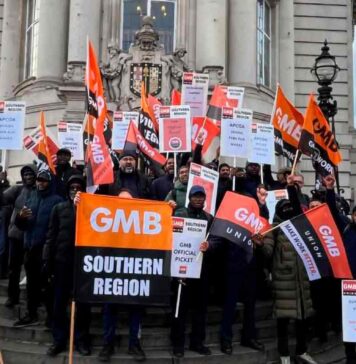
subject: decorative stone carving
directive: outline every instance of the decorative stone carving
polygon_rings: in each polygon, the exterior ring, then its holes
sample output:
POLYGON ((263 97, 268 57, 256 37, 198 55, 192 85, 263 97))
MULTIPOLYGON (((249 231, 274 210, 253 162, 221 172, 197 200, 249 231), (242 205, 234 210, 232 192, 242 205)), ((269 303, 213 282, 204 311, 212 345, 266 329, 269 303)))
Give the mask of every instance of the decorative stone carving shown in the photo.
POLYGON ((71 82, 77 83, 81 83, 81 85, 84 81, 85 71, 85 63, 83 62, 68 62, 67 67, 67 72, 64 73, 63 78, 66 83, 71 82))
POLYGON ((202 73, 210 74, 209 75, 209 89, 212 90, 216 84, 226 84, 227 82, 224 72, 224 68, 223 66, 215 65, 207 65, 209 66, 204 66, 202 69, 202 73))

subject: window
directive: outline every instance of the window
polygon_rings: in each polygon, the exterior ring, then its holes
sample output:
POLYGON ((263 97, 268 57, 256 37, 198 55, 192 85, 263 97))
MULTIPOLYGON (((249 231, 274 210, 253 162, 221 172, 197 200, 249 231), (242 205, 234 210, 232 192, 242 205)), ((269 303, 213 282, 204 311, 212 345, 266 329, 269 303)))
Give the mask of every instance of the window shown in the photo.
POLYGON ((26 23, 25 46, 25 60, 24 75, 24 79, 37 75, 38 46, 39 17, 40 5, 40 0, 28 0, 27 4, 26 15, 26 23))
POLYGON ((269 4, 266 0, 258 0, 257 3, 257 83, 263 85, 267 87, 271 87, 271 8, 269 4))
POLYGON ((160 43, 164 44, 166 53, 172 53, 174 48, 174 39, 176 16, 176 0, 164 0, 160 1, 156 0, 123 0, 123 20, 122 43, 122 47, 124 50, 128 50, 131 43, 134 41, 135 33, 141 26, 141 18, 147 15, 152 16, 155 22, 154 25, 160 36, 160 43))

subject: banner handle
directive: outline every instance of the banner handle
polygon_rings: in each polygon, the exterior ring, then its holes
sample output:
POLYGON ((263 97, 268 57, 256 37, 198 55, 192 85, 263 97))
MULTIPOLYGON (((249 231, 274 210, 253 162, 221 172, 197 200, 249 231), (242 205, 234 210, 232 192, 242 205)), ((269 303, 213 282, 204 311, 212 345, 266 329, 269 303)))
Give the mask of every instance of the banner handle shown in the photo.
POLYGON ((263 169, 263 165, 261 162, 260 167, 261 180, 261 184, 264 184, 264 176, 263 169))
MULTIPOLYGON (((198 261, 203 254, 200 250, 196 258, 196 262, 198 261)), ((207 241, 209 237, 210 233, 211 232, 208 232, 204 240, 205 241, 207 241)))
POLYGON ((295 173, 296 165, 298 160, 299 154, 299 149, 297 149, 296 154, 294 159, 292 168, 291 173, 292 177, 295 173))
POLYGON ((74 299, 71 304, 71 311, 70 326, 70 330, 69 349, 69 364, 73 364, 73 360, 74 342, 74 335, 75 317, 75 309, 76 305, 74 299))
MULTIPOLYGON (((179 280, 179 284, 177 296, 176 307, 175 314, 175 318, 178 318, 179 313, 180 299, 181 297, 182 283, 183 285, 182 280, 179 280)), ((70 364, 72 364, 71 362, 70 364)))
POLYGON ((233 167, 235 171, 233 178, 233 180, 232 191, 235 192, 236 182, 236 157, 233 157, 233 167))
POLYGON ((3 355, 2 357, 2 353, 0 350, 0 364, 4 364, 3 355))
MULTIPOLYGON (((178 172, 177 159, 177 153, 175 152, 173 152, 174 158, 174 180, 176 180, 178 172)), ((167 155, 168 157, 168 152, 167 155)))

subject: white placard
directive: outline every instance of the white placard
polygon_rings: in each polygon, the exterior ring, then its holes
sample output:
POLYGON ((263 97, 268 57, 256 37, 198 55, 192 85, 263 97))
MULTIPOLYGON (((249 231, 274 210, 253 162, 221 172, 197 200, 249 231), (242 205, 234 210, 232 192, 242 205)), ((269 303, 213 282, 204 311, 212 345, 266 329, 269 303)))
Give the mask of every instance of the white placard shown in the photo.
POLYGON ((273 125, 260 123, 251 123, 251 133, 249 153, 248 161, 254 163, 275 165, 275 158, 274 135, 274 129, 273 125))
POLYGON ((66 148, 71 151, 73 160, 77 160, 79 161, 84 160, 83 141, 83 129, 81 124, 77 123, 71 123, 60 121, 58 124, 58 140, 60 148, 66 148))
POLYGON ((202 262, 202 258, 198 259, 200 244, 205 240, 207 227, 207 221, 195 219, 177 217, 173 217, 173 244, 171 260, 171 277, 192 278, 200 278, 202 262))
POLYGON ((277 190, 267 191, 267 193, 266 204, 269 211, 269 223, 272 224, 275 213, 275 209, 276 205, 280 200, 289 198, 287 189, 279 189, 281 190, 277 190))
POLYGON ((114 113, 114 117, 112 133, 112 149, 117 150, 123 150, 125 144, 128 128, 131 120, 134 121, 135 125, 138 126, 139 114, 138 112, 124 111, 118 111, 114 113))
POLYGON ((161 106, 159 116, 159 148, 160 152, 191 152, 191 132, 190 111, 190 107, 186 105, 178 105, 176 106, 161 106))
POLYGON ((0 150, 22 150, 23 146, 24 128, 25 117, 26 109, 26 102, 10 101, 0 101, 0 150))
POLYGON ((192 186, 197 185, 204 187, 206 194, 206 198, 204 210, 212 215, 216 214, 215 213, 217 191, 219 176, 218 172, 195 163, 191 163, 190 166, 188 185, 187 187, 186 202, 185 206, 188 207, 189 201, 189 192, 192 186))
POLYGON ((356 342, 356 280, 342 280, 342 317, 343 339, 344 342, 356 342))
POLYGON ((228 86, 227 89, 227 98, 231 100, 235 100, 237 109, 241 109, 243 104, 244 93, 245 89, 241 87, 232 86, 228 86))
POLYGON ((207 103, 209 80, 209 75, 204 73, 185 72, 183 75, 182 88, 181 105, 189 105, 191 110, 191 117, 200 117, 206 115, 207 107, 207 103))
POLYGON ((220 156, 247 158, 248 154, 250 140, 251 126, 253 113, 252 110, 244 109, 239 110, 236 108, 223 107, 222 110, 221 131, 220 140, 220 156))

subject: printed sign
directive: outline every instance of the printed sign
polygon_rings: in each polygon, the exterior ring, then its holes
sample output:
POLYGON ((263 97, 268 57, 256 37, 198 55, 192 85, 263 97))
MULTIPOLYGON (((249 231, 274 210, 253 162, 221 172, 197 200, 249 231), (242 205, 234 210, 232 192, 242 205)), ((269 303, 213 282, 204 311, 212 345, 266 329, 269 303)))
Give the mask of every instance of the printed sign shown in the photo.
POLYGON ((277 190, 267 191, 267 194, 266 203, 269 213, 269 223, 272 224, 275 213, 275 209, 276 205, 280 200, 289 198, 287 189, 280 189, 282 190, 277 190))
POLYGON ((26 103, 24 102, 12 101, 0 101, 0 149, 5 150, 22 150, 23 144, 24 123, 25 119, 26 103))
POLYGON ((197 117, 206 115, 207 107, 207 103, 209 80, 209 75, 201 73, 185 72, 183 74, 182 91, 181 104, 190 106, 191 113, 191 117, 197 117))
POLYGON ((186 202, 185 206, 187 207, 189 203, 189 192, 192 186, 197 185, 202 186, 205 190, 206 194, 206 198, 204 210, 205 211, 213 215, 215 214, 215 209, 217 192, 217 188, 219 177, 219 173, 213 170, 200 165, 199 164, 191 163, 190 168, 188 184, 187 189, 186 202))
POLYGON ((271 124, 253 123, 251 126, 251 134, 249 154, 248 161, 253 163, 274 165, 275 163, 274 135, 274 128, 271 124))
POLYGON ((356 342, 356 280, 342 280, 342 317, 343 339, 344 342, 356 342))
POLYGON ((112 150, 123 150, 125 143, 129 126, 131 119, 135 123, 136 127, 138 126, 139 114, 138 112, 118 111, 114 113, 114 117, 112 135, 112 150))
POLYGON ((160 133, 159 148, 160 152, 191 152, 191 134, 190 111, 190 106, 181 105, 177 106, 163 106, 160 108, 159 127, 160 133))
POLYGON ((238 157, 247 158, 250 140, 251 126, 252 118, 253 114, 252 110, 243 109, 239 110, 236 108, 223 107, 222 110, 221 133, 220 140, 220 152, 221 156, 238 157))
POLYGON ((241 109, 243 103, 244 93, 245 89, 241 87, 231 86, 227 86, 227 90, 226 97, 230 100, 232 100, 229 102, 235 102, 236 104, 236 106, 234 106, 238 109, 241 109))
POLYGON ((171 264, 171 277, 192 278, 200 278, 202 259, 197 259, 200 249, 200 244, 205 240, 207 227, 207 221, 195 219, 177 217, 173 217, 173 242, 171 264))
POLYGON ((61 120, 58 125, 58 140, 60 148, 66 148, 70 150, 72 154, 72 158, 79 161, 84 160, 83 143, 83 134, 82 125, 77 123, 68 123, 61 120))

